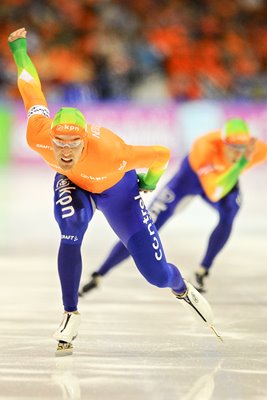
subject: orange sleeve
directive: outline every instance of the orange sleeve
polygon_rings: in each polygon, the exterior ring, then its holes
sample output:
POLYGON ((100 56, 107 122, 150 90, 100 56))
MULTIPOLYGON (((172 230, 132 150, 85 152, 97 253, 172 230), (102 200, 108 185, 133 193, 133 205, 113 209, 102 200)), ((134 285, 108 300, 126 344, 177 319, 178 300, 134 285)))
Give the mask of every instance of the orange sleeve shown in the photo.
POLYGON ((133 168, 148 168, 147 173, 138 173, 138 182, 140 190, 154 190, 158 182, 162 175, 165 171, 167 167, 170 156, 170 152, 169 149, 162 146, 130 146, 129 149, 130 154, 129 161, 130 166, 132 162, 133 168))
POLYGON ((203 189, 209 199, 214 202, 218 201, 227 194, 238 180, 239 175, 244 171, 259 163, 263 162, 267 160, 267 146, 265 143, 258 140, 256 143, 255 149, 250 160, 245 160, 244 157, 234 164, 230 165, 225 161, 222 155, 223 151, 223 143, 210 140, 211 135, 207 135, 202 137, 195 142, 189 155, 189 159, 191 167, 197 174, 203 189))
POLYGON ((248 164, 246 168, 247 169, 251 168, 252 167, 257 164, 267 161, 267 144, 258 139, 256 142, 255 147, 255 149, 252 155, 251 159, 248 164))
POLYGON ((214 155, 216 151, 215 146, 213 143, 206 139, 206 136, 199 138, 193 145, 189 157, 190 164, 192 168, 198 176, 201 183, 203 189, 208 198, 212 201, 217 201, 216 192, 216 182, 221 173, 220 171, 217 171, 214 165, 214 155))
POLYGON ((161 171, 166 169, 170 156, 170 151, 168 148, 161 146, 133 146, 127 145, 128 161, 128 166, 132 167, 132 169, 139 168, 147 168, 151 169, 156 172, 157 171, 161 171))
POLYGON ((27 142, 30 147, 34 150, 37 151, 36 145, 43 143, 46 146, 51 146, 50 133, 52 120, 41 115, 36 114, 38 115, 34 115, 28 120, 27 131, 27 142))
MULTIPOLYGON (((112 151, 113 155, 117 154, 122 162, 124 161, 127 165, 127 170, 142 168, 147 168, 151 170, 156 173, 160 173, 166 169, 170 156, 170 151, 168 148, 161 146, 141 146, 129 145, 124 142, 123 139, 108 129, 101 127, 98 134, 93 132, 92 136, 99 137, 102 149, 108 151, 112 151)), ((91 130, 95 130, 95 128, 91 126, 91 130)))

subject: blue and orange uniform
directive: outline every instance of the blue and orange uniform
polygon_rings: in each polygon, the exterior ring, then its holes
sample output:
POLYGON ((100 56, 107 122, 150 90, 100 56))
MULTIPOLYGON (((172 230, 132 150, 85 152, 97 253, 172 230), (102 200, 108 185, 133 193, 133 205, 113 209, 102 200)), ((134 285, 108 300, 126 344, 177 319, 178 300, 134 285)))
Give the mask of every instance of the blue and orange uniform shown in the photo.
MULTIPOLYGON (((195 141, 189 153, 182 162, 178 170, 153 200, 149 208, 150 214, 158 230, 173 216, 181 201, 188 196, 199 196, 207 203, 218 212, 219 218, 218 222, 210 236, 205 254, 200 264, 204 273, 208 274, 215 258, 229 239, 232 229, 233 223, 241 205, 241 195, 238 180, 240 175, 257 164, 267 161, 267 144, 255 138, 251 138, 245 121, 238 119, 230 119, 222 130, 215 131, 202 136, 195 141), (244 154, 235 161, 229 161, 225 152, 227 146, 239 149, 249 143, 253 139, 254 143, 253 150, 248 160, 244 154)), ((98 270, 92 274, 93 279, 83 287, 85 293, 97 285, 96 278, 105 274, 130 255, 123 244, 118 242, 98 270)), ((197 283, 198 289, 203 289, 197 283)))
POLYGON ((26 38, 20 38, 9 44, 18 70, 18 86, 28 115, 27 140, 30 147, 39 154, 48 165, 56 171, 54 187, 54 213, 61 232, 61 239, 58 257, 58 269, 62 290, 64 309, 70 312, 77 310, 78 292, 82 266, 81 246, 85 232, 96 208, 102 211, 110 225, 133 258, 138 269, 148 282, 159 287, 168 287, 179 293, 186 292, 186 285, 177 267, 167 262, 157 230, 147 210, 139 192, 140 187, 145 190, 154 189, 158 181, 165 170, 170 156, 169 149, 161 146, 134 146, 126 144, 118 135, 102 127, 90 125, 83 126, 80 115, 73 110, 63 109, 59 111, 54 119, 50 118, 47 103, 42 91, 38 74, 27 52, 26 38), (79 161, 68 171, 63 171, 57 162, 50 139, 61 133, 66 135, 74 133, 84 139, 84 146, 79 161), (139 175, 139 186, 136 172, 137 168, 146 168, 148 172, 139 175))

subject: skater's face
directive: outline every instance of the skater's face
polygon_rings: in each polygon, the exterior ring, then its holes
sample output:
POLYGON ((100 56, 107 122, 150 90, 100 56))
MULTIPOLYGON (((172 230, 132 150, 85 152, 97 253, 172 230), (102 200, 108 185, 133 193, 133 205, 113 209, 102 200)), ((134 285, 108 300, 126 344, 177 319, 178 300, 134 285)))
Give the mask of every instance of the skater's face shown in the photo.
POLYGON ((84 146, 84 140, 79 136, 71 135, 55 135, 52 139, 52 147, 58 164, 63 170, 67 171, 73 168, 79 160, 81 156, 84 146))
POLYGON ((234 144, 225 144, 224 150, 225 152, 226 157, 228 161, 228 162, 233 163, 237 162, 243 154, 245 154, 247 147, 247 145, 245 144, 240 145, 234 144))

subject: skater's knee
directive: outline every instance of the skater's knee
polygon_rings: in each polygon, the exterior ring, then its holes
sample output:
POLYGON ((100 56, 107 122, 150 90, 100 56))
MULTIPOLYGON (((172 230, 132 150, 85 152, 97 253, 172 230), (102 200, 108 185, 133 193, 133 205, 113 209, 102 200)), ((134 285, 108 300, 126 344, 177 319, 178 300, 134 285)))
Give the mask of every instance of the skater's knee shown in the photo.
POLYGON ((237 214, 239 210, 239 208, 233 208, 235 209, 231 209, 227 215, 223 217, 223 222, 226 224, 232 224, 237 215, 237 214))
POLYGON ((61 232, 61 238, 64 242, 69 243, 81 242, 88 226, 88 221, 84 214, 85 213, 79 212, 74 212, 76 213, 72 216, 68 218, 62 219, 57 219, 58 224, 61 232))
POLYGON ((224 208, 220 213, 220 218, 223 222, 225 224, 232 224, 236 216, 240 209, 240 205, 236 203, 232 203, 232 204, 225 207, 224 208))
POLYGON ((145 272, 142 272, 142 273, 145 278, 151 285, 161 288, 167 287, 168 285, 169 279, 169 275, 167 271, 163 270, 162 271, 156 270, 152 268, 145 272))

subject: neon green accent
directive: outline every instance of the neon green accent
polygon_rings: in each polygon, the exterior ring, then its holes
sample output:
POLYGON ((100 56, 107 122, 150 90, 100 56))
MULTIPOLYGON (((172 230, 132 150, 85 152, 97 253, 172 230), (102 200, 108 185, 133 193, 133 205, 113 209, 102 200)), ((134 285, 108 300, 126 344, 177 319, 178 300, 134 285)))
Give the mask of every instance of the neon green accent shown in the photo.
POLYGON ((149 185, 156 186, 159 180, 163 174, 165 170, 154 172, 150 169, 149 169, 146 174, 145 178, 145 182, 149 185))
POLYGON ((87 131, 87 123, 85 118, 81 111, 76 108, 66 107, 62 107, 56 114, 53 120, 52 124, 52 128, 60 124, 73 124, 78 126, 87 131))
POLYGON ((229 170, 218 179, 216 183, 217 184, 216 186, 221 188, 222 189, 222 193, 220 195, 221 198, 228 194, 235 185, 237 183, 239 176, 241 172, 248 163, 248 161, 243 154, 239 161, 234 164, 229 170))
POLYGON ((249 129, 246 122, 244 120, 236 118, 237 119, 232 119, 226 122, 223 129, 224 138, 226 139, 231 137, 232 138, 235 136, 239 136, 241 135, 248 136, 248 138, 250 134, 249 129))
POLYGON ((14 53, 17 51, 22 50, 26 53, 27 53, 27 42, 26 38, 19 38, 12 42, 8 42, 10 48, 13 54, 14 53))
POLYGON ((0 108, 0 124, 1 128, 0 141, 0 165, 3 165, 8 163, 10 155, 10 143, 11 123, 12 119, 11 112, 4 108, 0 108))
POLYGON ((26 70, 34 79, 40 83, 39 77, 37 72, 28 54, 27 53, 27 41, 25 38, 22 38, 18 39, 13 42, 8 42, 9 46, 11 50, 18 70, 19 77, 23 70, 26 70))
POLYGON ((164 170, 156 172, 154 172, 149 169, 147 173, 140 173, 138 174, 139 184, 139 188, 145 190, 153 190, 155 189, 158 182, 164 172, 164 170))

